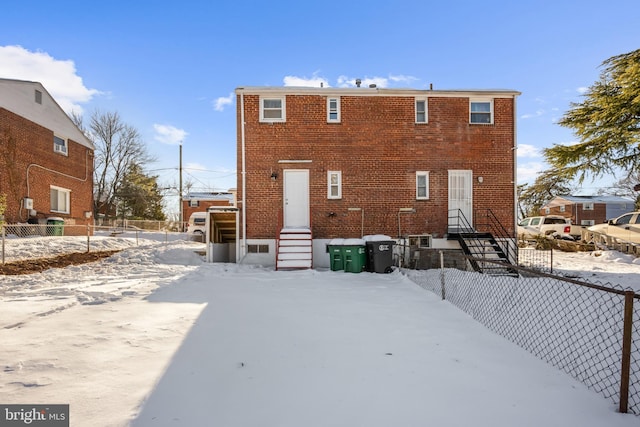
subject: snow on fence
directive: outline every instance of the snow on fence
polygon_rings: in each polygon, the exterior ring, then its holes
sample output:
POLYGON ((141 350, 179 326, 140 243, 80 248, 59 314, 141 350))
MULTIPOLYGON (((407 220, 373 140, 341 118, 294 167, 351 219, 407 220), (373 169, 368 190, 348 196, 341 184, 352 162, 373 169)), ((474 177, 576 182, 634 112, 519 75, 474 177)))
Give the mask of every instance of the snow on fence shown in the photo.
MULTIPOLYGON (((519 267, 509 266, 516 269, 519 274, 511 276, 496 276, 451 268, 424 270, 405 270, 406 275, 420 286, 435 293, 467 313, 490 329, 508 339, 543 360, 562 370, 618 405, 620 412, 629 412, 640 416, 640 293, 609 284, 598 284, 519 267)), ((473 259, 477 262, 502 264, 493 260, 473 259)))
POLYGON ((138 245, 140 240, 145 239, 160 241, 186 240, 190 237, 183 233, 166 231, 150 231, 131 225, 102 226, 84 225, 69 225, 53 222, 48 224, 5 224, 0 227, 0 262, 3 263, 32 259, 53 257, 71 253, 96 251, 113 249, 103 239, 111 237, 119 237, 128 238, 133 245, 138 245))

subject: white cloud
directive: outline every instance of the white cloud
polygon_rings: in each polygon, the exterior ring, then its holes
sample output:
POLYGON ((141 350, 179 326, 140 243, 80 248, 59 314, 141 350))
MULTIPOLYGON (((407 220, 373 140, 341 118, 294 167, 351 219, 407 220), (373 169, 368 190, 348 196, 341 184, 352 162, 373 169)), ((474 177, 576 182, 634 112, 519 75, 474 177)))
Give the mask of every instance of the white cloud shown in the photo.
POLYGON ((232 104, 233 103, 234 95, 233 93, 230 93, 228 97, 221 97, 217 98, 214 102, 214 110, 217 111, 223 111, 225 107, 232 104))
POLYGON ((330 87, 328 80, 325 78, 317 76, 315 73, 312 77, 285 76, 283 80, 284 82, 284 86, 299 87, 330 87))
POLYGON ((540 152, 538 148, 532 145, 526 144, 518 144, 517 151, 517 156, 521 158, 532 158, 539 157, 541 156, 540 152))
POLYGON ((208 168, 203 165, 198 163, 187 163, 184 167, 184 169, 191 171, 206 171, 207 169, 208 168))
POLYGON ((420 80, 417 78, 412 76, 396 75, 390 75, 388 79, 396 83, 404 83, 410 85, 414 82, 420 80))
POLYGON ((40 82, 67 114, 73 111, 79 113, 83 111, 81 104, 89 102, 94 97, 102 93, 95 89, 90 89, 85 86, 81 77, 77 73, 74 62, 70 60, 57 60, 45 52, 31 52, 20 46, 0 46, 0 77, 5 78, 40 82))
POLYGON ((580 94, 584 94, 588 92, 589 88, 587 87, 579 87, 578 86, 577 91, 580 94))
POLYGON ((518 166, 517 171, 517 180, 518 184, 529 183, 533 183, 538 176, 539 173, 546 169, 543 163, 535 162, 530 163, 522 164, 518 166))
POLYGON ((531 113, 525 114, 520 116, 521 119, 528 119, 532 118, 539 117, 545 114, 545 110, 541 109, 540 109, 535 112, 536 113, 531 113))
POLYGON ((176 145, 182 143, 188 134, 187 132, 181 129, 175 128, 174 126, 168 125, 154 124, 153 126, 156 133, 154 139, 162 143, 173 145, 176 145))

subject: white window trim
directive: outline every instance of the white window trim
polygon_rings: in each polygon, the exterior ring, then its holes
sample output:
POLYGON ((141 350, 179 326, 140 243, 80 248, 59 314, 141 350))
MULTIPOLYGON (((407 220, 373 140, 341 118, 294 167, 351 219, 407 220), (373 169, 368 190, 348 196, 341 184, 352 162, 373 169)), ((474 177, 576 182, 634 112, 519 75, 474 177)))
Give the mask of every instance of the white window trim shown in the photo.
POLYGON ((429 182, 429 172, 427 171, 416 171, 416 199, 419 200, 428 200, 429 198, 430 187, 429 182), (426 187, 425 196, 420 196, 419 193, 419 178, 421 177, 423 176, 425 177, 425 181, 426 187))
POLYGON ((592 202, 585 202, 584 204, 583 202, 583 206, 582 210, 585 211, 593 211, 595 207, 594 203, 592 202))
POLYGON ((67 210, 54 209, 52 205, 50 208, 51 212, 63 213, 68 214, 70 213, 70 200, 71 190, 65 188, 54 186, 50 186, 50 192, 55 189, 58 193, 58 207, 60 203, 59 203, 61 195, 64 195, 64 202, 67 210))
POLYGON ((342 199, 342 182, 341 171, 327 171, 327 199, 342 199), (337 187, 337 195, 332 195, 332 191, 333 184, 332 186, 331 178, 334 174, 338 176, 338 181, 335 185, 337 187))
POLYGON ((415 123, 418 124, 425 124, 429 122, 428 105, 428 98, 424 97, 426 98, 415 98, 414 106, 415 112, 415 123), (417 103, 419 102, 424 102, 425 108, 424 112, 425 116, 425 120, 423 121, 418 121, 418 112, 417 103))
POLYGON ((260 122, 286 122, 286 96, 278 96, 264 97, 260 96, 260 122), (281 118, 264 118, 264 100, 281 100, 281 118))
POLYGON ((490 98, 478 98, 474 99, 469 99, 469 123, 475 125, 490 125, 494 124, 494 100, 490 98), (472 111, 471 107, 472 103, 489 103, 490 107, 490 123, 473 122, 471 121, 472 115, 472 111))
POLYGON ((67 139, 60 136, 54 134, 53 149, 55 153, 61 154, 67 156, 68 156, 68 141, 67 139), (56 144, 56 138, 60 139, 60 140, 64 141, 64 151, 58 148, 62 146, 58 144, 56 144))
POLYGON ((332 123, 337 123, 341 122, 341 101, 340 97, 328 97, 327 100, 327 122, 332 123), (331 119, 330 115, 331 113, 330 104, 332 100, 336 100, 336 108, 337 118, 335 119, 331 119))

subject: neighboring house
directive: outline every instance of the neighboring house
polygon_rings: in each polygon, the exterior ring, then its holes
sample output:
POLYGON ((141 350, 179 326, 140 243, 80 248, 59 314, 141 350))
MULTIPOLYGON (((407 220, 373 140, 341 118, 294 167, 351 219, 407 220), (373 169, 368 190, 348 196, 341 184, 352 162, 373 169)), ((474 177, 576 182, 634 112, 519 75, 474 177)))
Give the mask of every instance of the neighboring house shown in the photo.
POLYGON ((235 194, 235 189, 231 189, 226 192, 191 192, 184 196, 182 200, 182 211, 183 221, 186 221, 193 212, 206 212, 209 207, 216 206, 220 206, 227 207, 236 205, 235 194))
POLYGON ((92 200, 94 147, 40 83, 36 82, 5 79, 0 79, 0 194, 7 195, 7 207, 4 220, 9 223, 46 223, 48 217, 62 217, 66 225, 90 225, 93 206, 92 200))
POLYGON ((241 262, 275 265, 284 234, 282 230, 299 232, 309 230, 314 268, 329 266, 327 243, 334 238, 349 238, 380 234, 393 237, 428 234, 431 246, 446 248, 459 247, 456 242, 448 239, 451 226, 459 222, 459 211, 475 226, 476 218, 491 210, 511 238, 515 238, 516 174, 516 100, 519 92, 511 90, 437 90, 351 88, 237 87, 237 117, 238 205, 240 213, 238 254, 241 262))
POLYGON ((540 215, 561 215, 571 219, 572 224, 587 226, 598 224, 617 217, 623 214, 634 210, 634 201, 628 198, 616 196, 598 195, 594 196, 556 196, 540 208, 540 215))

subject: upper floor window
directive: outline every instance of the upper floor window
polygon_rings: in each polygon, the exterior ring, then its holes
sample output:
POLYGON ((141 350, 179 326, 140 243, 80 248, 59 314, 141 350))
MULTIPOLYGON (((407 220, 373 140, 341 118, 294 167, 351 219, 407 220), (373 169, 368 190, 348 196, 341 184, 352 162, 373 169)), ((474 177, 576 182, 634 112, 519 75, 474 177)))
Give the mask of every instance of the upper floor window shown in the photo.
POLYGON ((427 104, 427 99, 416 99, 415 104, 415 119, 416 123, 428 123, 427 104))
POLYGON ((328 193, 327 197, 330 199, 341 199, 342 195, 341 194, 341 171, 328 171, 328 193))
POLYGON ((423 171, 417 171, 416 174, 416 199, 429 199, 429 172, 423 171))
POLYGON ((470 123, 475 124, 493 124, 493 102, 490 100, 470 100, 470 123))
POLYGON ((42 104, 42 92, 38 90, 35 90, 35 102, 38 104, 42 104))
POLYGON ((282 122, 286 121, 285 99, 283 96, 278 98, 260 98, 260 121, 265 122, 282 122))
POLYGON ((50 199, 51 205, 50 210, 53 212, 70 213, 70 190, 58 187, 50 186, 50 199))
POLYGON ((66 139, 59 137, 54 135, 54 152, 66 155, 68 154, 68 144, 66 139))
POLYGON ((561 205, 559 209, 561 213, 562 212, 565 212, 566 210, 566 209, 565 205, 561 205))
POLYGON ((199 200, 194 199, 190 199, 189 202, 189 207, 200 207, 199 200))
POLYGON ((583 210, 586 211, 590 211, 594 210, 594 203, 592 202, 585 202, 587 203, 583 203, 583 210))
POLYGON ((327 98, 327 122, 340 122, 340 98, 327 98))

